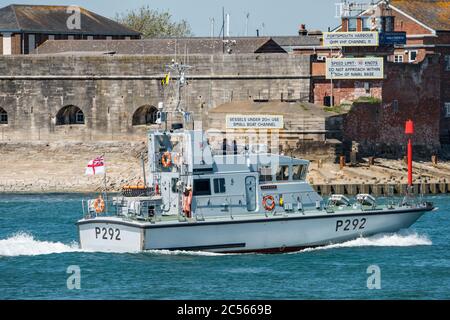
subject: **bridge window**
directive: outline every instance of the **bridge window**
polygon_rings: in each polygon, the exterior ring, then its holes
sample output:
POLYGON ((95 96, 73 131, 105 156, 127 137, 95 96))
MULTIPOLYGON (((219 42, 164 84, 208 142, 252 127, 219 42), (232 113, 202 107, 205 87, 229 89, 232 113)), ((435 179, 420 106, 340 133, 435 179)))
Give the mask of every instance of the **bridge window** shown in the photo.
POLYGON ((2 108, 0 106, 0 124, 8 124, 8 115, 6 111, 2 108))
POLYGON ((294 165, 293 168, 293 180, 305 180, 307 171, 307 166, 305 165, 294 165))
POLYGON ((193 191, 193 195, 196 196, 200 196, 211 195, 211 192, 210 179, 196 179, 195 181, 194 179, 193 191))
POLYGON ((84 114, 80 108, 76 106, 72 105, 68 105, 70 106, 66 106, 59 110, 56 116, 56 125, 66 125, 83 124, 85 123, 85 119, 84 114))
POLYGON ((142 125, 149 125, 154 124, 156 123, 158 110, 154 106, 146 105, 138 108, 133 115, 132 124, 133 126, 142 125))
POLYGON ((279 181, 285 181, 289 180, 289 166, 287 165, 281 165, 283 166, 278 166, 276 173, 276 180, 279 181))
POLYGON ((268 182, 272 182, 272 174, 271 167, 269 166, 259 167, 259 179, 260 183, 268 182))
POLYGON ((224 193, 226 192, 225 185, 225 179, 223 178, 218 178, 213 180, 214 182, 214 193, 224 193))

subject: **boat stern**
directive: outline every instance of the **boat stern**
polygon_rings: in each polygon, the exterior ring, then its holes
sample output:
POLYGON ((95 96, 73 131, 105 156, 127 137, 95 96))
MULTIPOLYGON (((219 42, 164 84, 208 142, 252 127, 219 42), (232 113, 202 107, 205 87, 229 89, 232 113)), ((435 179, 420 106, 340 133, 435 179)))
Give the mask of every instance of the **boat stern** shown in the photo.
POLYGON ((138 252, 143 250, 144 244, 144 228, 137 223, 131 222, 129 223, 118 220, 114 218, 85 218, 78 221, 77 224, 79 235, 80 248, 87 251, 106 252, 138 252))

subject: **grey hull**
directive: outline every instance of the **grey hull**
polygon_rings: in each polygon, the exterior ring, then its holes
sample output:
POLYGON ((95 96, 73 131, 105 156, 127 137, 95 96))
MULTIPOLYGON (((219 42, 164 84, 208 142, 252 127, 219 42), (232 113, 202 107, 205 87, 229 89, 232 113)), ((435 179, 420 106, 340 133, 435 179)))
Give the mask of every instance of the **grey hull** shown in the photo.
POLYGON ((85 219, 78 221, 81 248, 89 250, 120 252, 133 252, 147 250, 187 250, 217 252, 282 252, 343 242, 363 236, 369 236, 374 234, 395 232, 409 227, 429 209, 420 209, 400 210, 380 212, 362 212, 347 214, 333 214, 313 216, 306 216, 300 215, 272 217, 264 219, 242 219, 210 221, 159 223, 152 224, 133 221, 126 221, 116 217, 106 218, 85 219))

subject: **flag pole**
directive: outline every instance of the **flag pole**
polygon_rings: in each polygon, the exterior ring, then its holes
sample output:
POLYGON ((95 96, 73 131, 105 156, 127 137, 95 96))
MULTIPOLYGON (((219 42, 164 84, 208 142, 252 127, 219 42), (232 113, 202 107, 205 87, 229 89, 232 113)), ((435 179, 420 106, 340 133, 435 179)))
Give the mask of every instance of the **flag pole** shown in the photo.
POLYGON ((104 188, 105 206, 106 211, 105 209, 106 215, 108 212, 108 197, 107 188, 106 171, 106 165, 105 156, 103 153, 102 158, 103 156, 104 170, 104 175, 103 179, 104 184, 104 188))

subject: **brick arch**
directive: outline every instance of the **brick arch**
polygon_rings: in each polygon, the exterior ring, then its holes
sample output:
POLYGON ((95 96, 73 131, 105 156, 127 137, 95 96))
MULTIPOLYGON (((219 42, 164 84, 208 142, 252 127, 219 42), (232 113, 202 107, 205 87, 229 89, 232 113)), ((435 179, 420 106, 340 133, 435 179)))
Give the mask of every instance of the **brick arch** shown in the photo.
POLYGON ((155 106, 151 105, 144 105, 138 108, 137 108, 133 114, 132 120, 132 124, 133 126, 144 125, 149 125, 156 124, 157 116, 158 109, 155 106))
POLYGON ((57 112, 56 117, 56 125, 68 125, 81 124, 85 124, 85 117, 84 113, 80 107, 73 105, 68 105, 63 107, 57 112))
POLYGON ((0 108, 0 124, 8 124, 8 114, 6 110, 1 107, 0 108))

